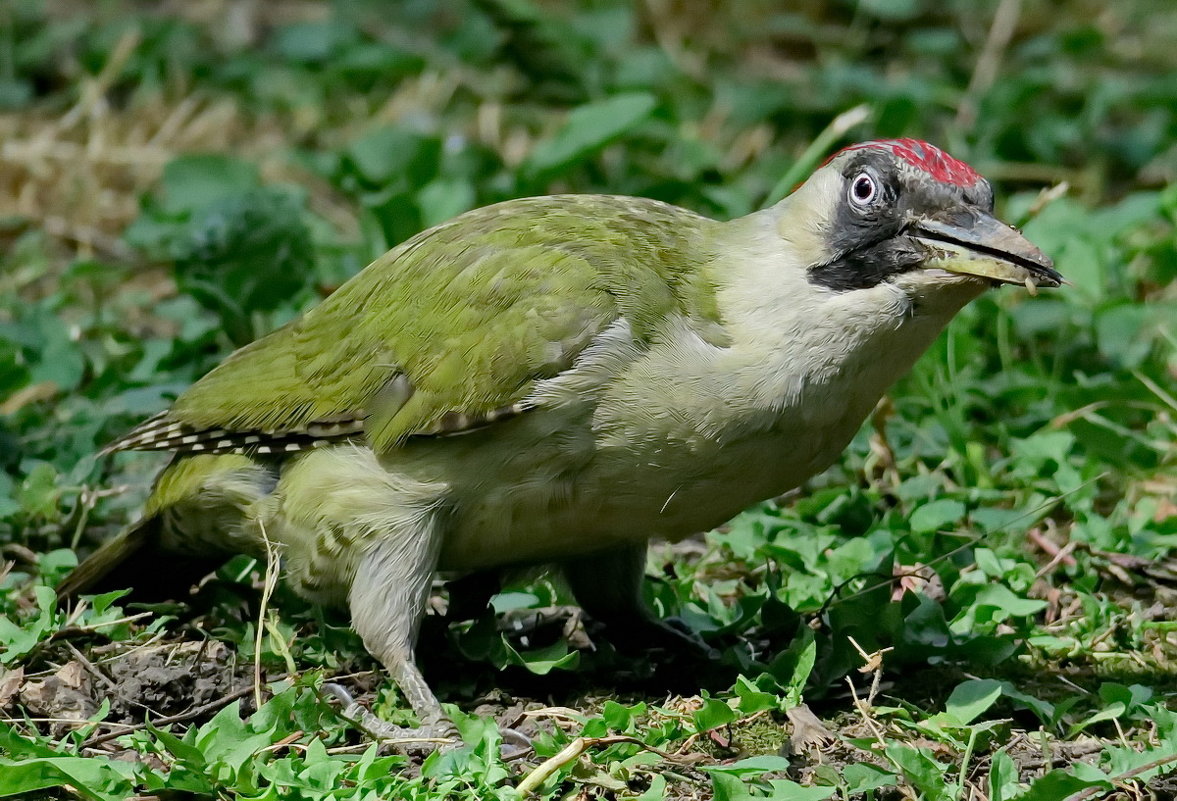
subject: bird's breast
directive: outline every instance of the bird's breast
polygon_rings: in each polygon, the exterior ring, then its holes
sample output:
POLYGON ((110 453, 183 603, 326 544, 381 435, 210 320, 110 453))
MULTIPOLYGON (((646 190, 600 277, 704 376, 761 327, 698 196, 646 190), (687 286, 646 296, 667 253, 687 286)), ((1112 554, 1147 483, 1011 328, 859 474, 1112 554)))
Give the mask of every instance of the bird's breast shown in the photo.
POLYGON ((719 526, 752 504, 783 493, 832 463, 853 435, 875 399, 832 402, 836 387, 814 387, 813 404, 798 401, 807 396, 803 388, 788 405, 743 406, 733 398, 714 397, 705 408, 691 404, 689 392, 670 402, 652 392, 554 409, 540 409, 486 434, 485 446, 470 438, 447 464, 464 466, 448 480, 456 511, 442 553, 442 569, 469 570, 505 564, 553 561, 658 537, 674 540, 719 526))
POLYGON ((618 340, 580 369, 554 380, 541 399, 547 403, 507 425, 486 430, 487 446, 467 439, 464 475, 453 481, 456 515, 442 555, 443 568, 470 569, 508 563, 553 561, 658 537, 676 539, 720 525, 750 505, 788 491, 834 462, 887 388, 912 365, 948 320, 913 317, 885 288, 876 302, 867 297, 796 305, 793 315, 750 317, 723 347, 698 337, 687 322, 669 324, 658 342, 642 351, 624 347, 624 326, 609 333, 618 340))

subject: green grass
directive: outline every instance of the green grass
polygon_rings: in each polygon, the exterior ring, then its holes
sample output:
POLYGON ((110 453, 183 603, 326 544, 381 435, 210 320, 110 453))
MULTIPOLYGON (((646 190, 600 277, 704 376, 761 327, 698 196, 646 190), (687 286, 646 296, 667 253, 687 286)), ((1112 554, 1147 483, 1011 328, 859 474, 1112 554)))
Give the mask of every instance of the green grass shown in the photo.
POLYGON ((0 513, 0 794, 36 798, 516 798, 520 786, 548 799, 1079 799, 1147 787, 1163 798, 1177 786, 1177 238, 1177 15, 1166 2, 1010 2, 937 6, 912 0, 715 4, 468 0, 438 12, 431 3, 263 4, 238 16, 171 16, 147 5, 116 1, 66 12, 24 0, 0 3, 0 513), (279 588, 263 612, 258 591, 264 567, 236 559, 187 603, 141 609, 109 594, 74 610, 55 609, 51 588, 95 544, 134 517, 161 459, 145 454, 99 462, 95 451, 174 396, 236 347, 299 313, 393 244, 456 213, 505 198, 565 190, 647 195, 727 218, 759 207, 812 168, 827 145, 902 134, 938 142, 994 180, 1001 212, 1052 256, 1073 285, 1033 298, 1020 291, 993 292, 964 311, 831 469, 799 490, 685 546, 652 548, 647 598, 660 615, 681 617, 723 654, 714 669, 686 676, 668 656, 623 657, 591 630, 566 640, 560 613, 512 635, 495 621, 527 621, 569 602, 566 590, 534 576, 518 581, 472 621, 432 614, 422 631, 422 664, 461 727, 466 746, 423 759, 383 752, 340 716, 321 683, 340 676, 385 718, 408 722, 408 711, 343 620, 279 588), (834 735, 821 749, 790 748, 790 711, 804 700, 834 735), (536 756, 506 765, 498 757, 499 724, 532 732, 536 756), (861 104, 867 111, 848 131, 830 123, 861 104))

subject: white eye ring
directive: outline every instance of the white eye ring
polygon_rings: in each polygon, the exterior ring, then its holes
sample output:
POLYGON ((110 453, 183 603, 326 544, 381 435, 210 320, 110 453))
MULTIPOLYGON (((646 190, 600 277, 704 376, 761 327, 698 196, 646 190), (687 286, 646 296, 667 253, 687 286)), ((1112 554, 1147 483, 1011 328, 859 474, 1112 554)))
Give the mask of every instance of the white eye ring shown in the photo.
POLYGON ((873 177, 864 171, 858 175, 851 181, 848 194, 851 201, 855 206, 867 207, 879 197, 879 191, 877 183, 873 177))

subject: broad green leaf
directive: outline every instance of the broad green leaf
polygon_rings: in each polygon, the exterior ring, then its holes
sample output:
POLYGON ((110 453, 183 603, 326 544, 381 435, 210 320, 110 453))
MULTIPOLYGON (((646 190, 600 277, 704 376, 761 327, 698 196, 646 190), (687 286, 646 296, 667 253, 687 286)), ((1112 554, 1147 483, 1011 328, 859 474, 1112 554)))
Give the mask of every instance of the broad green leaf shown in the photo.
POLYGON ((313 279, 314 248, 309 229, 303 219, 303 197, 278 187, 268 187, 221 198, 195 212, 187 224, 177 232, 171 243, 170 250, 179 287, 220 316, 223 327, 239 346, 246 344, 258 335, 251 322, 258 312, 271 312, 292 301, 297 292, 310 286, 313 279))
POLYGON ((990 679, 978 679, 964 681, 954 689, 945 703, 945 714, 952 721, 963 726, 969 724, 993 705, 1002 694, 1002 682, 990 679))
POLYGON ((552 173, 557 172, 583 159, 629 131, 647 118, 656 107, 656 99, 651 95, 643 92, 618 95, 579 107, 572 112, 563 126, 553 137, 538 144, 532 151, 525 164, 525 171, 531 174, 552 173))
POLYGON ((1068 456, 1076 445, 1076 436, 1068 431, 1042 431, 1025 438, 1012 441, 1012 447, 1014 454, 1023 459, 1031 461, 1035 464, 1042 464, 1048 461, 1053 461, 1056 465, 1065 463, 1068 456))
POLYGON ((430 227, 442 223, 474 207, 476 200, 475 190, 468 180, 438 178, 425 185, 417 194, 417 204, 420 209, 423 226, 430 227))
POLYGON ((1000 584, 993 584, 980 589, 974 600, 974 605, 981 607, 987 607, 995 611, 994 619, 1006 619, 1010 617, 1022 617, 1035 614, 1047 606, 1045 601, 1018 596, 1007 587, 1000 584))
POLYGON ((842 777, 849 793, 862 793, 879 788, 896 786, 897 777, 895 773, 870 763, 856 763, 846 767, 842 772, 842 777))
POLYGON ((156 727, 148 719, 145 724, 147 728, 160 743, 176 758, 187 763, 188 768, 203 770, 207 765, 204 750, 188 740, 194 739, 195 731, 190 729, 182 738, 168 731, 156 727))
POLYGON ((1033 781, 1027 791, 1015 797, 1011 801, 1065 801, 1079 791, 1091 787, 1113 788, 1110 781, 1090 778, 1080 778, 1073 773, 1071 769, 1055 769, 1033 781))
POLYGON ((769 772, 779 772, 788 770, 791 764, 787 758, 774 755, 762 755, 739 760, 730 764, 701 766, 701 769, 711 772, 722 772, 737 776, 754 776, 769 772))
POLYGON ((57 601, 53 589, 42 584, 33 586, 33 592, 37 602, 37 615, 19 624, 5 615, 0 617, 0 646, 0 664, 13 664, 33 650, 39 643, 51 636, 60 624, 56 607, 57 601))
POLYGON ((821 801, 835 795, 837 788, 830 786, 805 786, 787 779, 773 779, 768 782, 772 789, 767 798, 776 801, 821 801))
POLYGON ((1150 701, 1155 695, 1154 691, 1150 688, 1140 684, 1125 685, 1114 682, 1103 682, 1099 687, 1099 697, 1108 703, 1118 702, 1124 705, 1126 710, 1131 711, 1150 701))
POLYGON ((10 758, 15 756, 53 758, 60 755, 43 740, 37 737, 26 737, 19 733, 15 727, 0 719, 0 753, 10 758))
POLYGON ((713 795, 713 801, 756 801, 757 797, 752 795, 739 777, 723 772, 711 772, 713 795))
POLYGON ((161 206, 169 215, 187 214, 229 196, 252 190, 260 184, 256 164, 220 154, 194 154, 181 156, 171 161, 165 166, 161 183, 162 197, 161 206))
POLYGON ((652 775, 649 788, 640 795, 635 797, 632 801, 663 801, 666 797, 667 782, 665 777, 660 774, 656 773, 652 775))
POLYGON ((561 639, 545 647, 523 651, 519 651, 507 644, 506 647, 512 663, 526 667, 529 671, 538 675, 545 675, 554 670, 574 670, 579 663, 581 652, 570 647, 566 640, 561 639))
POLYGON ((1096 315, 1096 334, 1100 352, 1117 366, 1130 368, 1137 367, 1144 361, 1151 351, 1153 335, 1153 310, 1148 306, 1125 301, 1100 309, 1096 315))
POLYGON ((1109 704, 1102 709, 1072 726, 1068 732, 1068 736, 1072 737, 1094 724, 1099 722, 1121 718, 1126 713, 1126 705, 1122 702, 1117 701, 1109 704))
POLYGON ((934 759, 923 749, 918 749, 892 742, 886 749, 887 756, 902 768, 905 779, 920 792, 926 801, 950 801, 951 795, 945 776, 947 767, 934 759))
POLYGON ((744 676, 739 676, 733 689, 739 700, 739 710, 741 714, 747 716, 761 711, 780 708, 781 700, 777 695, 759 690, 744 676))
POLYGON ((966 508, 961 502, 949 499, 939 499, 923 505, 914 510, 909 519, 912 530, 918 533, 928 533, 955 528, 966 513, 966 508))
POLYGON ((75 390, 83 379, 86 367, 83 352, 72 338, 70 330, 62 320, 46 316, 39 320, 39 335, 41 339, 38 357, 31 365, 30 383, 50 382, 62 391, 67 392, 75 390))
POLYGON ((1019 690, 1010 682, 1004 681, 1002 685, 1002 692, 1004 696, 1012 701, 1018 706, 1023 706, 1036 714, 1042 724, 1048 726, 1053 724, 1055 717, 1055 705, 1019 690))
POLYGON ((1019 790, 1019 770, 1016 763, 1004 749, 993 754, 990 764, 990 770, 988 779, 989 793, 989 801, 1010 801, 1019 790))
POLYGON ((699 732, 708 731, 728 724, 736 720, 736 714, 726 702, 715 698, 705 698, 703 707, 695 711, 692 716, 696 727, 699 732))
POLYGON ((615 701, 609 700, 602 706, 601 715, 607 725, 612 730, 625 731, 633 724, 633 717, 629 708, 615 701))
POLYGON ((777 656, 770 665, 770 672, 784 690, 786 709, 797 705, 802 702, 804 688, 812 672, 816 659, 817 651, 814 633, 808 626, 802 626, 799 634, 786 651, 777 656))
POLYGON ((58 504, 61 494, 58 485, 58 474, 52 465, 45 462, 38 462, 27 475, 18 492, 17 498, 24 512, 32 518, 55 520, 59 515, 58 504))
POLYGON ((442 145, 438 138, 419 134, 400 127, 383 127, 375 129, 353 143, 347 150, 347 155, 359 175, 371 186, 395 186, 405 190, 422 187, 436 175, 442 145))
POLYGON ((532 592, 505 592, 496 594, 491 600, 491 605, 497 615, 518 609, 524 609, 533 608, 540 604, 537 596, 532 592))
POLYGON ((61 756, 49 758, 37 758, 18 761, 0 757, 0 797, 11 796, 27 797, 37 791, 71 785, 84 798, 100 801, 123 801, 133 795, 137 765, 132 763, 101 758, 93 758, 61 756))

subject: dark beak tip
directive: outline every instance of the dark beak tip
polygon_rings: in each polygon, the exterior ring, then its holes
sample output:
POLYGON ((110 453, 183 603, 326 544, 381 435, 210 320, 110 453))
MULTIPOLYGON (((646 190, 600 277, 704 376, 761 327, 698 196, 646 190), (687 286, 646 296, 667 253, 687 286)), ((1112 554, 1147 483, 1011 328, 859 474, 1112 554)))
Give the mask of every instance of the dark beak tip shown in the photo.
POLYGON ((1043 255, 1039 269, 1032 270, 1036 277, 1041 281, 1040 285, 1053 288, 1063 285, 1073 286, 1059 271, 1054 268, 1054 263, 1050 258, 1043 255))

